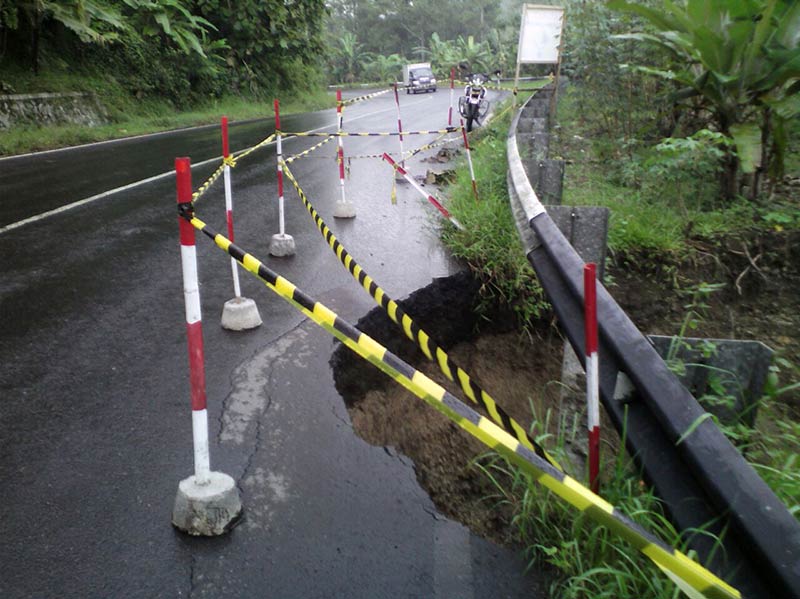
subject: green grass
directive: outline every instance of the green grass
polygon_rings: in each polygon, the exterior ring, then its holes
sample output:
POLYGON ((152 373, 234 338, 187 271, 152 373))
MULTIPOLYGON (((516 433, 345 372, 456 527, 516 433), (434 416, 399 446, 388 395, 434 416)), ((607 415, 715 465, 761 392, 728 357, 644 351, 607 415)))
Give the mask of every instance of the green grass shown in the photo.
POLYGON ((511 111, 507 110, 488 125, 472 134, 471 145, 476 179, 478 183, 478 200, 473 192, 469 170, 465 157, 461 160, 454 184, 450 187, 448 208, 465 227, 464 232, 448 227, 443 234, 443 242, 453 256, 464 259, 484 284, 482 291, 487 304, 497 302, 512 309, 518 315, 520 324, 524 326, 533 318, 541 314, 547 305, 532 268, 525 257, 509 205, 506 179, 507 165, 505 139, 511 117, 511 111))
MULTIPOLYGON (((493 484, 497 493, 486 500, 510 505, 514 514, 512 523, 526 552, 531 567, 553 566, 559 573, 551 584, 550 596, 562 599, 623 599, 628 598, 673 599, 679 595, 676 587, 649 559, 606 528, 599 526, 584 513, 578 511, 497 455, 486 455, 476 461, 476 465, 493 484)), ((604 498, 622 512, 647 530, 673 546, 683 549, 684 541, 664 514, 660 501, 643 483, 624 452, 620 452, 611 464, 605 464, 602 492, 604 498)), ((557 417, 549 410, 541 426, 535 431, 537 437, 550 436, 553 453, 562 464, 569 464, 569 458, 565 450, 566 443, 583 443, 584 429, 574 416, 560 411, 557 417), (558 418, 554 435, 545 435, 550 420, 558 418)))

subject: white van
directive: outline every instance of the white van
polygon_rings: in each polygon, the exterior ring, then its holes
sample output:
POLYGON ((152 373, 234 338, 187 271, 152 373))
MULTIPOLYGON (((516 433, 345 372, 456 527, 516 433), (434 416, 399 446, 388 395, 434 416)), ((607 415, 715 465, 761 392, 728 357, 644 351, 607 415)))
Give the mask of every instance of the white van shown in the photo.
POLYGON ((430 63, 414 63, 403 66, 403 85, 405 86, 407 94, 412 93, 416 94, 419 91, 429 91, 436 92, 437 86, 437 82, 432 71, 430 63))

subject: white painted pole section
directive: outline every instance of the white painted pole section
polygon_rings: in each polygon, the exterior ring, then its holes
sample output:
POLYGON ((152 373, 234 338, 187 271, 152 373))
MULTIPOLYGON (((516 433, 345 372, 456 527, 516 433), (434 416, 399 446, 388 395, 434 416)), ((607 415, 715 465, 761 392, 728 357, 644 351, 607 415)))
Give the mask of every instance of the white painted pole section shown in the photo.
POLYGON ((193 436, 195 473, 195 478, 198 484, 207 484, 210 479, 209 475, 210 471, 210 461, 208 435, 208 426, 207 409, 192 410, 193 436))
MULTIPOLYGON (((224 184, 226 203, 226 209, 228 216, 228 231, 229 239, 234 242, 232 215, 233 211, 231 183, 230 166, 226 164, 224 166, 224 184)), ((240 283, 238 273, 238 262, 233 258, 231 258, 231 264, 235 298, 241 298, 240 283)))
POLYGON ((399 98, 397 86, 395 82, 394 87, 394 91, 396 102, 397 113, 398 127, 398 133, 400 153, 399 161, 401 166, 405 168, 405 161, 403 141, 403 134, 401 120, 401 116, 399 98))

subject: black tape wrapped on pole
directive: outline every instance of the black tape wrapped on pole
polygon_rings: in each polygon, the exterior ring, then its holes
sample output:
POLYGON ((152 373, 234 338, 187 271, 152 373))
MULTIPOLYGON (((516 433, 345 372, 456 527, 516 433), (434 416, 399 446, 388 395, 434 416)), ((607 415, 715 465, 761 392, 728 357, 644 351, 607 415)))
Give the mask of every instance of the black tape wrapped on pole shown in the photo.
MULTIPOLYGON (((666 366, 657 352, 606 290, 599 285, 597 301, 600 330, 600 360, 601 399, 615 426, 621 431, 627 417, 626 434, 627 448, 665 503, 675 523, 682 530, 701 528, 725 535, 721 548, 715 548, 712 537, 694 533, 688 542, 715 571, 740 589, 745 597, 800 597, 800 524, 710 419, 702 420, 705 411, 666 366), (635 390, 631 402, 614 398, 619 372, 628 376, 635 390), (678 440, 693 427, 697 427, 678 445, 678 440)), ((510 193, 516 197, 524 215, 519 219, 535 233, 540 245, 530 248, 527 254, 577 355, 583 357, 582 270, 584 263, 541 206, 522 167, 515 137, 521 108, 511 125, 508 141, 510 193)))

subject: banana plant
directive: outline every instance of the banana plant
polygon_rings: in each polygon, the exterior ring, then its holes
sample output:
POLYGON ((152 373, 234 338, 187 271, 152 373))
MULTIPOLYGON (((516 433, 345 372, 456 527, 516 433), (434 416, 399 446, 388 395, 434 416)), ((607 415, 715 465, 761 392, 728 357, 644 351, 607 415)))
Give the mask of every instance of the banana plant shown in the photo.
POLYGON ((612 0, 610 7, 643 17, 653 28, 653 33, 634 33, 616 37, 658 44, 674 54, 676 67, 670 70, 639 67, 644 71, 672 81, 678 86, 676 99, 695 98, 712 113, 719 131, 732 139, 736 155, 725 160, 724 194, 730 198, 737 192, 738 170, 752 175, 751 191, 754 198, 758 188, 758 174, 768 168, 773 177, 782 175, 786 141, 786 121, 800 114, 800 3, 790 0, 664 0, 658 9, 621 0, 612 0))

